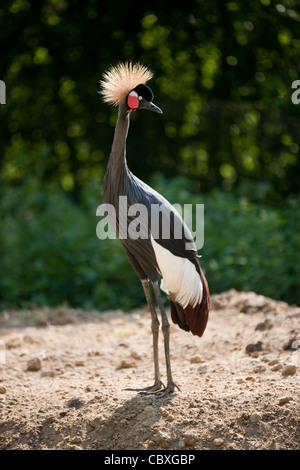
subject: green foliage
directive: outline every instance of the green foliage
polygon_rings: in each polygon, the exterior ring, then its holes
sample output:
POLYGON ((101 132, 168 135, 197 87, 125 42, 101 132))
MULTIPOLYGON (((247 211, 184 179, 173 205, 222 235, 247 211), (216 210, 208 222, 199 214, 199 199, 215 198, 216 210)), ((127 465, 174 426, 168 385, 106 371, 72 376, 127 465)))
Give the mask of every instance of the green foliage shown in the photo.
MULTIPOLYGON (((96 208, 101 202, 99 185, 92 182, 85 188, 82 205, 78 206, 56 185, 42 186, 39 180, 32 178, 18 188, 8 188, 1 194, 2 202, 0 211, 1 227, 0 269, 2 274, 0 280, 1 306, 22 306, 30 304, 40 304, 57 305, 65 303, 78 307, 104 310, 114 308, 133 308, 144 302, 143 291, 139 281, 130 264, 119 240, 99 240, 96 235, 96 225, 100 219, 96 215, 96 208)), ((299 198, 291 197, 280 207, 275 208, 267 204, 271 188, 264 183, 260 185, 248 183, 241 186, 237 194, 225 194, 218 189, 208 195, 196 195, 190 191, 190 182, 183 177, 167 180, 159 174, 153 180, 153 186, 164 194, 173 203, 205 204, 205 243, 200 252, 202 265, 206 272, 212 293, 234 288, 241 290, 252 290, 272 297, 300 304, 299 268, 300 264, 300 219, 299 198)))
POLYGON ((300 183, 299 128, 300 105, 292 104, 292 82, 300 78, 299 8, 297 0, 286 0, 280 3, 263 0, 160 1, 140 2, 131 7, 127 2, 88 0, 30 2, 26 0, 2 0, 0 8, 0 79, 6 84, 6 105, 0 105, 0 293, 2 305, 35 303, 55 305, 64 302, 76 306, 101 308, 130 308, 144 301, 143 292, 118 240, 99 241, 95 234, 97 204, 101 201, 100 190, 110 150, 117 110, 104 105, 97 93, 99 79, 108 66, 119 61, 131 60, 149 64, 155 73, 151 83, 156 102, 165 112, 160 116, 141 111, 132 115, 127 147, 129 167, 139 178, 152 183, 173 202, 205 203, 205 242, 202 259, 213 293, 229 288, 250 289, 292 302, 299 302, 299 191, 300 183), (152 176, 157 172, 168 179, 152 176))
POLYGON ((151 83, 158 105, 165 111, 160 117, 147 114, 132 117, 135 131, 129 135, 128 146, 132 170, 146 181, 154 171, 159 171, 170 177, 180 174, 192 179, 201 192, 221 187, 226 190, 237 187, 245 178, 269 180, 277 189, 277 197, 283 199, 298 188, 300 181, 298 129, 300 107, 291 102, 293 80, 299 79, 300 62, 299 16, 297 0, 288 0, 283 4, 267 1, 251 0, 247 2, 221 0, 178 2, 159 1, 141 2, 129 9, 126 2, 88 0, 29 2, 24 0, 3 1, 0 8, 1 46, 0 79, 6 82, 7 104, 1 107, 0 167, 6 179, 18 184, 35 171, 45 181, 57 181, 63 189, 79 196, 81 189, 89 179, 103 174, 112 139, 116 111, 103 104, 97 92, 99 79, 110 64, 122 60, 138 60, 150 65, 156 73, 151 83))
POLYGON ((85 196, 85 204, 79 207, 56 185, 50 185, 46 188, 42 187, 41 182, 33 178, 18 188, 9 188, 2 196, 2 203, 0 211, 1 223, 0 236, 1 240, 0 257, 1 281, 0 279, 1 305, 47 304, 54 305, 67 303, 77 307, 88 308, 94 307, 102 310, 121 307, 126 309, 132 306, 132 298, 137 305, 142 299, 142 290, 118 240, 108 240, 100 241, 96 236, 96 209, 101 200, 99 190, 88 187, 85 196))
MULTIPOLYGON (((286 300, 291 303, 300 303, 300 283, 299 279, 300 253, 299 220, 300 222, 299 198, 291 197, 279 208, 263 205, 260 201, 252 202, 250 198, 242 195, 232 196, 213 193, 211 201, 207 197, 205 225, 207 233, 205 247, 205 257, 207 256, 207 269, 211 274, 211 285, 213 292, 227 290, 233 286, 238 290, 251 290, 273 298, 286 300), (210 245, 210 234, 213 238, 210 245), (217 232, 213 234, 217 227, 217 232)), ((252 191, 259 189, 256 184, 252 191)))

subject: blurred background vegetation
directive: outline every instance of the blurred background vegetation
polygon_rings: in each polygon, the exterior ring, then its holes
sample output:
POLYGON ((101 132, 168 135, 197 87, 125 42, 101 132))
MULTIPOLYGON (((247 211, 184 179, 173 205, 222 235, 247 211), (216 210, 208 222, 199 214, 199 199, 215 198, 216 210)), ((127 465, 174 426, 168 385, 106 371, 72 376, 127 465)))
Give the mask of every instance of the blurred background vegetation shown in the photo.
POLYGON ((99 240, 96 236, 96 208, 101 202, 101 188, 112 140, 117 110, 103 104, 98 93, 101 74, 116 61, 134 60, 149 65, 155 73, 151 83, 156 103, 165 113, 161 116, 143 112, 133 114, 127 148, 130 170, 160 191, 173 203, 205 203, 205 242, 202 251, 202 262, 213 294, 228 289, 249 290, 300 305, 300 288, 299 127, 300 107, 291 102, 292 82, 300 78, 300 10, 298 0, 240 0, 146 1, 134 3, 92 0, 48 0, 37 2, 26 0, 3 1, 0 7, 0 79, 6 83, 6 104, 0 105, 0 302, 1 308, 67 304, 75 307, 104 309, 117 308, 129 309, 144 303, 143 291, 118 240, 99 240))

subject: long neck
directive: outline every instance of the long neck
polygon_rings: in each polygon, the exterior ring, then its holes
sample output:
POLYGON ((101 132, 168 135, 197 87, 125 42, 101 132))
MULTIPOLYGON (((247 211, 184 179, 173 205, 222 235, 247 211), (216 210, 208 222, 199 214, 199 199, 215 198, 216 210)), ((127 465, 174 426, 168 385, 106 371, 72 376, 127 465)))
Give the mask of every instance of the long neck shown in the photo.
POLYGON ((126 142, 129 125, 129 114, 124 104, 120 104, 119 109, 118 118, 115 130, 111 152, 106 172, 104 184, 104 195, 110 192, 116 195, 116 193, 121 194, 124 188, 125 182, 128 175, 128 170, 126 158, 126 142))

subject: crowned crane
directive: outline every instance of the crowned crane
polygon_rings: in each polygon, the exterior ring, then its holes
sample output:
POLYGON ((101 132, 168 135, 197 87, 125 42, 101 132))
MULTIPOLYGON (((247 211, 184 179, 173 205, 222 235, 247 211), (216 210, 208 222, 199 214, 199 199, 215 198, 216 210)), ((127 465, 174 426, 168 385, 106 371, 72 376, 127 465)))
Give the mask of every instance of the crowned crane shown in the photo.
POLYGON ((139 389, 129 388, 142 393, 154 393, 163 396, 179 388, 172 379, 169 343, 170 325, 165 310, 158 283, 161 278, 161 287, 167 294, 170 301, 171 320, 182 329, 202 337, 207 324, 209 308, 209 291, 207 281, 199 264, 196 246, 191 234, 180 215, 164 197, 139 179, 128 169, 126 157, 126 140, 132 111, 144 109, 162 114, 162 110, 153 103, 153 93, 146 83, 153 75, 149 68, 140 64, 120 63, 106 71, 100 83, 103 101, 118 107, 118 115, 111 152, 104 180, 103 191, 103 202, 115 208, 115 230, 128 256, 129 260, 141 281, 151 316, 151 327, 153 338, 154 368, 154 382, 152 386, 139 389), (157 305, 161 315, 166 364, 167 380, 166 387, 161 381, 159 368, 158 349, 159 322, 151 290, 152 285, 157 305), (127 236, 120 236, 121 224, 128 229, 134 218, 134 211, 130 211, 130 207, 138 207, 146 209, 140 212, 139 221, 141 236, 130 236, 130 229, 127 236), (120 216, 120 196, 126 196, 126 209, 122 208, 120 216), (164 236, 165 224, 169 229, 168 236, 164 236))

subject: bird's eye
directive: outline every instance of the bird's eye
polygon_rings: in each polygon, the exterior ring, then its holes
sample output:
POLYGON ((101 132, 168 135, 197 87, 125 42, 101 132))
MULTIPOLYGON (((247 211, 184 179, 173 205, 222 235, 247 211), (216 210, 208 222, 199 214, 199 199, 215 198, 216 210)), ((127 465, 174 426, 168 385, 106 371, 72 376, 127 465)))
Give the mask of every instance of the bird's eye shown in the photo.
POLYGON ((137 98, 141 101, 143 98, 144 97, 140 96, 137 98))

